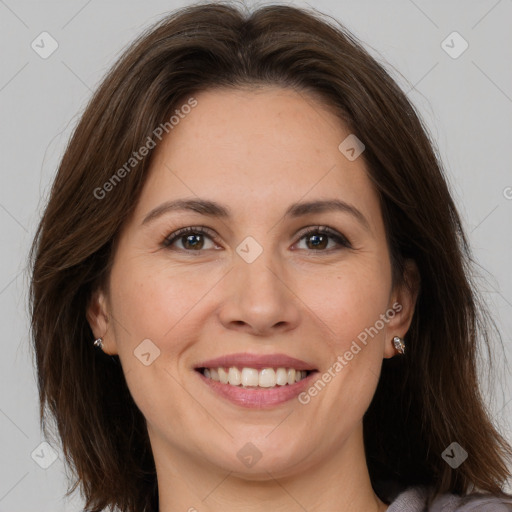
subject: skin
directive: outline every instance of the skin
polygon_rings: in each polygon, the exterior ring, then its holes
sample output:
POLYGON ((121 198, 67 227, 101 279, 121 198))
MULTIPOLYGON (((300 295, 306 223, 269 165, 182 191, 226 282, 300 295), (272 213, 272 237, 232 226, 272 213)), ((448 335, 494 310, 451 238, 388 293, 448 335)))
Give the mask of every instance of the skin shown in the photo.
POLYGON ((381 512, 388 508, 372 490, 364 454, 362 418, 374 395, 383 358, 397 356, 392 343, 393 336, 405 337, 412 318, 418 289, 417 268, 409 261, 406 276, 414 288, 392 287, 390 260, 378 198, 367 175, 363 157, 350 162, 337 147, 350 133, 330 110, 309 95, 274 86, 257 89, 223 89, 196 94, 197 106, 158 144, 150 172, 134 212, 122 229, 110 277, 109 293, 99 288, 94 294, 86 313, 95 336, 103 336, 104 352, 119 355, 131 394, 146 419, 159 482, 160 512, 182 511, 310 511, 381 512), (284 353, 311 363, 322 373, 327 371, 361 333, 397 302, 403 307, 306 406, 296 399, 264 411, 239 407, 213 393, 192 368, 195 364, 220 355, 241 352, 260 354, 284 353), (143 225, 143 218, 162 202, 182 198, 202 198, 222 203, 232 210, 232 218, 220 219, 189 211, 170 211, 143 225), (310 213, 295 219, 284 218, 285 209, 293 202, 338 198, 356 207, 368 221, 369 230, 347 212, 310 213), (167 248, 161 244, 170 233, 187 226, 206 226, 214 232, 216 241, 205 234, 202 240, 192 239, 201 250, 186 245, 186 235, 167 248), (350 249, 327 237, 316 251, 310 237, 300 234, 308 226, 328 226, 350 240, 350 249), (251 264, 241 258, 235 250, 248 235, 254 238, 264 250, 251 264), (149 339, 161 352, 147 367, 133 352, 144 339, 149 339), (236 453, 250 441, 262 455, 251 468, 241 463, 236 453))

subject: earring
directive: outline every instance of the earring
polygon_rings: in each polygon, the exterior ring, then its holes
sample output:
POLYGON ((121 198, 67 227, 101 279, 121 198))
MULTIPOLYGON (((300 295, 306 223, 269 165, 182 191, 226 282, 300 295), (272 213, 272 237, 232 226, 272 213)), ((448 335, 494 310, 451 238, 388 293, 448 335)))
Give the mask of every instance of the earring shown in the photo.
POLYGON ((103 349, 103 342, 102 344, 103 339, 101 337, 97 339, 96 339, 93 344, 101 349, 103 349))
POLYGON ((399 353, 404 354, 405 352, 405 345, 403 341, 400 337, 396 336, 393 339, 393 343, 395 348, 399 353))

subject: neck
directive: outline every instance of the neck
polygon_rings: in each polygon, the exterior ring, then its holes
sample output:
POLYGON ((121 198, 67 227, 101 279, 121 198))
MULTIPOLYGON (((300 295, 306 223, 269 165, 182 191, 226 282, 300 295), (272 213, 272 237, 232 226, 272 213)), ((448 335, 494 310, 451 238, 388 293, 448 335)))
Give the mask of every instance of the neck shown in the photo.
POLYGON ((159 499, 159 512, 173 512, 177 510, 192 512, 234 512, 242 509, 251 512, 265 512, 269 510, 283 512, 305 510, 309 512, 332 511, 357 512, 384 512, 388 507, 373 491, 365 459, 361 423, 342 445, 333 447, 328 458, 308 465, 304 462, 300 462, 301 470, 291 468, 287 475, 274 473, 271 467, 264 468, 263 459, 253 468, 260 467, 258 472, 237 473, 214 466, 179 450, 175 446, 171 448, 154 432, 149 431, 157 471, 159 499))

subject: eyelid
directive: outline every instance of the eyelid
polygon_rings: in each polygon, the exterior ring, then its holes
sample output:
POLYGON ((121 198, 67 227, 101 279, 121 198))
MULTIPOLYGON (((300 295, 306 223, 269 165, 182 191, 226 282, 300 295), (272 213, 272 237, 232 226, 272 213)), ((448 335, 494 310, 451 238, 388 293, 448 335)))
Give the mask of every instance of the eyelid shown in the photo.
MULTIPOLYGON (((195 233, 208 235, 213 241, 218 241, 217 234, 212 230, 204 226, 187 226, 173 231, 168 235, 164 239, 162 243, 163 247, 168 247, 175 241, 189 233, 195 233)), ((186 252, 192 252, 191 250, 186 252)))
MULTIPOLYGON (((348 238, 340 233, 336 230, 325 225, 315 225, 311 226, 307 226, 294 235, 297 240, 294 245, 301 241, 305 237, 311 234, 319 233, 325 235, 327 235, 338 243, 339 246, 347 248, 352 248, 352 245, 348 238)), ((168 248, 176 241, 187 234, 204 234, 211 238, 214 242, 218 243, 219 241, 218 237, 215 231, 205 226, 187 226, 176 230, 175 230, 164 238, 162 245, 164 248, 168 248)), ((319 253, 330 253, 333 249, 328 250, 318 250, 319 253)), ((204 250, 192 251, 187 251, 179 250, 182 252, 194 252, 199 253, 204 250)), ((315 250, 311 250, 307 252, 315 252, 315 250)))
MULTIPOLYGON (((310 226, 305 228, 296 235, 299 241, 306 236, 312 234, 318 233, 330 236, 332 238, 337 241, 337 243, 347 248, 352 248, 352 245, 348 238, 336 230, 325 225, 318 225, 314 226, 310 226)), ((321 252, 330 252, 328 251, 318 251, 321 252)))

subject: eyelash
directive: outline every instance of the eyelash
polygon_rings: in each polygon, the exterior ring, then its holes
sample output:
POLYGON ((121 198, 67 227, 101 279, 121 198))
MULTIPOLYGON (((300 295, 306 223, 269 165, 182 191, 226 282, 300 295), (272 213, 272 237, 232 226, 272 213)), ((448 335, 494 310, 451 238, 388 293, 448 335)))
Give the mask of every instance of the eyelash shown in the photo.
MULTIPOLYGON (((217 242, 217 238, 214 232, 207 228, 200 226, 192 226, 188 227, 182 228, 167 236, 162 243, 162 247, 169 249, 173 243, 188 234, 199 234, 206 235, 213 240, 212 241, 217 242)), ((340 234, 336 231, 326 226, 313 226, 306 229, 306 231, 302 232, 298 240, 299 243, 304 238, 313 234, 318 234, 327 235, 334 240, 341 246, 348 249, 352 248, 352 246, 346 237, 340 234)), ((307 252, 320 253, 329 253, 336 249, 311 249, 307 252)), ((194 250, 178 249, 182 252, 193 253, 201 253, 206 249, 194 250)))

